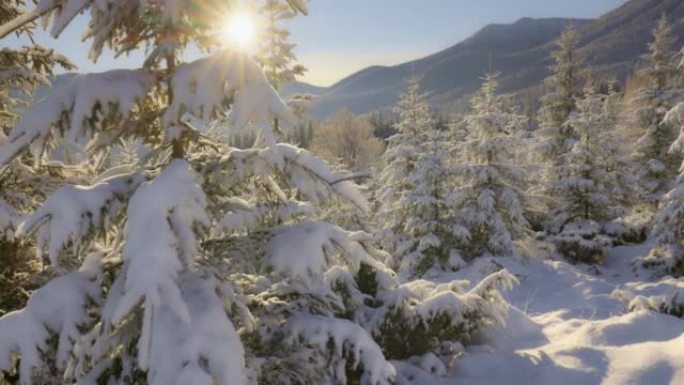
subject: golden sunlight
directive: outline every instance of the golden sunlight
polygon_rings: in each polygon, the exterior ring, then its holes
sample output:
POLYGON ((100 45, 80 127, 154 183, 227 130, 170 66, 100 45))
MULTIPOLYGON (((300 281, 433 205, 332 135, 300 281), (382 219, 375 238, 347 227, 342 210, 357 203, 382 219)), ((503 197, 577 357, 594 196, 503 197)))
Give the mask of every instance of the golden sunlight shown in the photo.
POLYGON ((255 18, 253 15, 246 13, 241 13, 232 15, 226 19, 221 29, 220 36, 225 45, 229 45, 233 48, 244 50, 249 50, 254 48, 256 41, 256 35, 257 35, 255 18))

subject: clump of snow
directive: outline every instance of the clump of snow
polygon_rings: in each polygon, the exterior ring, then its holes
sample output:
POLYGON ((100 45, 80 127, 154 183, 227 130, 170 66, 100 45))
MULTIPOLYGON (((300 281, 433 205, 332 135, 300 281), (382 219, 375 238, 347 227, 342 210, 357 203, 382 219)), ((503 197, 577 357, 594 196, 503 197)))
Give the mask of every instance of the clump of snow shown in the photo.
POLYGON ((258 65, 251 59, 242 53, 225 50, 206 58, 182 64, 173 73, 171 83, 174 93, 174 99, 165 112, 162 120, 169 131, 167 139, 174 139, 183 129, 181 123, 184 115, 189 113, 201 118, 204 122, 208 122, 224 109, 224 102, 227 95, 235 95, 229 116, 231 127, 239 129, 252 124, 270 134, 272 118, 277 118, 288 124, 295 121, 290 111, 274 89, 270 86, 258 65))
POLYGON ((612 294, 613 297, 623 303, 628 311, 637 311, 644 310, 664 313, 680 317, 684 316, 684 281, 674 278, 668 277, 655 282, 629 282, 623 288, 615 290, 612 294))
POLYGON ((344 261, 348 265, 358 268, 361 261, 373 265, 377 264, 364 248, 361 242, 370 240, 370 236, 359 233, 353 233, 345 231, 335 225, 323 222, 303 222, 295 225, 284 226, 276 230, 275 236, 271 239, 267 246, 266 257, 277 273, 311 283, 322 278, 328 267, 339 261, 344 261))
POLYGON ((48 340, 57 334, 56 361, 58 368, 64 368, 73 348, 73 344, 79 340, 81 335, 79 328, 87 325, 90 319, 88 309, 89 300, 99 304, 101 300, 100 286, 98 281, 100 252, 94 252, 88 258, 81 269, 53 280, 32 294, 25 309, 8 313, 0 318, 0 370, 12 372, 14 365, 13 356, 20 356, 19 374, 22 385, 32 384, 33 375, 39 375, 35 371, 44 366, 42 353, 48 352, 50 348, 48 340))
POLYGON ((189 323, 178 317, 174 309, 167 305, 162 305, 155 313, 151 327, 150 356, 148 379, 150 385, 182 384, 219 385, 242 384, 246 383, 246 375, 244 365, 244 349, 232 322, 227 318, 223 300, 218 295, 220 282, 205 273, 190 273, 179 277, 178 284, 183 302, 188 306, 190 317, 189 323))
POLYGON ((6 144, 0 148, 0 164, 5 164, 30 145, 37 156, 41 155, 50 139, 57 136, 63 136, 68 132, 72 139, 84 138, 88 130, 92 132, 99 130, 103 116, 116 115, 124 118, 129 116, 137 102, 143 99, 154 84, 154 77, 148 72, 141 70, 112 70, 106 72, 83 75, 79 75, 70 82, 54 88, 47 97, 38 102, 25 112, 9 134, 6 144))
POLYGON ((335 355, 339 358, 344 358, 346 354, 350 356, 355 367, 362 363, 363 375, 361 379, 361 385, 390 385, 395 375, 395 369, 384 357, 380 348, 369 334, 357 324, 346 320, 304 315, 300 315, 292 319, 289 323, 293 338, 298 339, 302 343, 310 344, 316 347, 319 352, 327 352, 331 341, 334 348, 335 355))
POLYGON ((104 179, 92 186, 66 185, 58 190, 37 210, 20 223, 17 229, 17 236, 21 236, 37 231, 37 249, 39 253, 46 248, 48 252, 48 257, 53 265, 57 265, 59 254, 64 247, 71 242, 74 247, 80 246, 83 238, 95 228, 104 228, 107 221, 112 219, 120 209, 122 204, 144 180, 144 174, 133 173, 129 174, 116 175, 104 179))
POLYGON ((198 253, 198 244, 194 230, 195 225, 208 225, 208 218, 204 210, 205 197, 198 183, 200 178, 191 170, 188 163, 182 160, 174 160, 154 179, 140 186, 130 200, 127 211, 127 222, 125 232, 126 242, 123 249, 123 258, 125 265, 125 282, 122 295, 118 300, 112 318, 112 323, 120 322, 142 298, 145 304, 142 331, 139 342, 138 362, 141 368, 145 369, 149 367, 152 339, 154 314, 162 307, 171 311, 183 322, 189 323, 191 319, 188 304, 184 301, 176 280, 180 272, 185 269, 194 270, 194 259, 198 253))

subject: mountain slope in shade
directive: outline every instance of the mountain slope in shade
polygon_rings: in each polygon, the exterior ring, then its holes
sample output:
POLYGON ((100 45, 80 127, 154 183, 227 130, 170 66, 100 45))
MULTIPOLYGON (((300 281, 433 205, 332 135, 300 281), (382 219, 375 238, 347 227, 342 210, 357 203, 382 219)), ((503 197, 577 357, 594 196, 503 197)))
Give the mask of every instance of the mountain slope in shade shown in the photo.
POLYGON ((628 75, 646 52, 652 30, 661 14, 666 14, 674 24, 677 37, 676 48, 684 44, 684 24, 679 22, 684 16, 684 0, 630 0, 617 9, 594 20, 576 20, 558 18, 544 19, 523 18, 511 24, 487 26, 470 38, 447 49, 421 59, 390 67, 376 66, 365 69, 344 79, 328 88, 315 90, 319 98, 312 106, 312 114, 318 118, 323 118, 345 106, 358 114, 386 108, 395 103, 403 86, 403 80, 413 74, 423 76, 422 87, 431 94, 430 101, 437 106, 463 98, 479 87, 481 77, 491 62, 492 69, 501 73, 501 92, 517 92, 539 84, 548 74, 548 69, 552 62, 549 54, 556 49, 554 41, 569 23, 578 27, 581 39, 581 46, 587 62, 599 76, 615 76, 621 79, 628 75))
POLYGON ((325 91, 327 88, 309 84, 305 82, 296 81, 291 83, 284 85, 280 93, 285 96, 290 96, 298 94, 305 94, 318 95, 325 91))

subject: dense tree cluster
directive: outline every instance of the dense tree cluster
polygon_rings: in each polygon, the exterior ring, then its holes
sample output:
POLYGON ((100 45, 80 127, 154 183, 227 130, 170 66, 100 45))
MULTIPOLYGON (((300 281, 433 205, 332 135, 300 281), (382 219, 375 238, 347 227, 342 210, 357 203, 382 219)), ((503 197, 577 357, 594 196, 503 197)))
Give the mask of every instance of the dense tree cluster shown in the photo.
POLYGON ((398 106, 411 114, 398 114, 397 133, 388 139, 383 172, 378 179, 379 227, 384 229, 385 249, 403 264, 422 266, 412 272, 420 275, 430 270, 437 260, 441 268, 454 269, 460 265, 449 258, 466 261, 483 256, 516 255, 519 251, 515 243, 533 241, 551 254, 574 262, 601 263, 608 249, 621 243, 642 241, 649 236, 657 245, 643 264, 657 271, 681 274, 684 265, 681 178, 677 176, 682 157, 682 137, 676 134, 684 125, 684 113, 681 77, 684 69, 672 47, 672 29, 664 16, 654 30, 652 43, 636 76, 644 81, 626 97, 615 80, 598 81, 584 64, 578 32, 570 26, 558 40, 558 47, 536 119, 520 115, 511 99, 496 94, 496 74, 488 74, 479 93, 473 98, 470 110, 443 130, 431 120, 424 101, 405 96, 398 106), (430 145, 430 136, 440 136, 440 148, 446 146, 447 152, 430 145), (421 160, 436 157, 429 169, 421 166, 421 160))

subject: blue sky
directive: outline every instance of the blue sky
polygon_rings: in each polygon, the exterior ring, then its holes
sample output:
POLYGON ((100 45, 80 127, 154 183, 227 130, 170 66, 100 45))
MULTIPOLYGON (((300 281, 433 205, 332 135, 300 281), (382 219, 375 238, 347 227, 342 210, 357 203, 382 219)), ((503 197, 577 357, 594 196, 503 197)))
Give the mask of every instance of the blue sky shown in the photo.
MULTIPOLYGON (((301 61, 310 70, 302 80, 319 85, 328 85, 350 74, 373 64, 390 65, 421 57, 448 47, 468 37, 487 24, 512 22, 522 17, 566 17, 589 18, 596 17, 622 4, 626 0, 311 0, 310 5, 310 15, 289 22, 288 27, 292 33, 292 41, 298 44, 296 51, 301 61)), ((136 67, 142 62, 139 55, 113 60, 110 54, 105 54, 96 64, 87 61, 87 45, 80 43, 80 36, 85 24, 82 18, 66 30, 60 38, 59 44, 43 32, 36 37, 41 44, 56 48, 79 65, 80 71, 101 71, 117 67, 136 67)))

